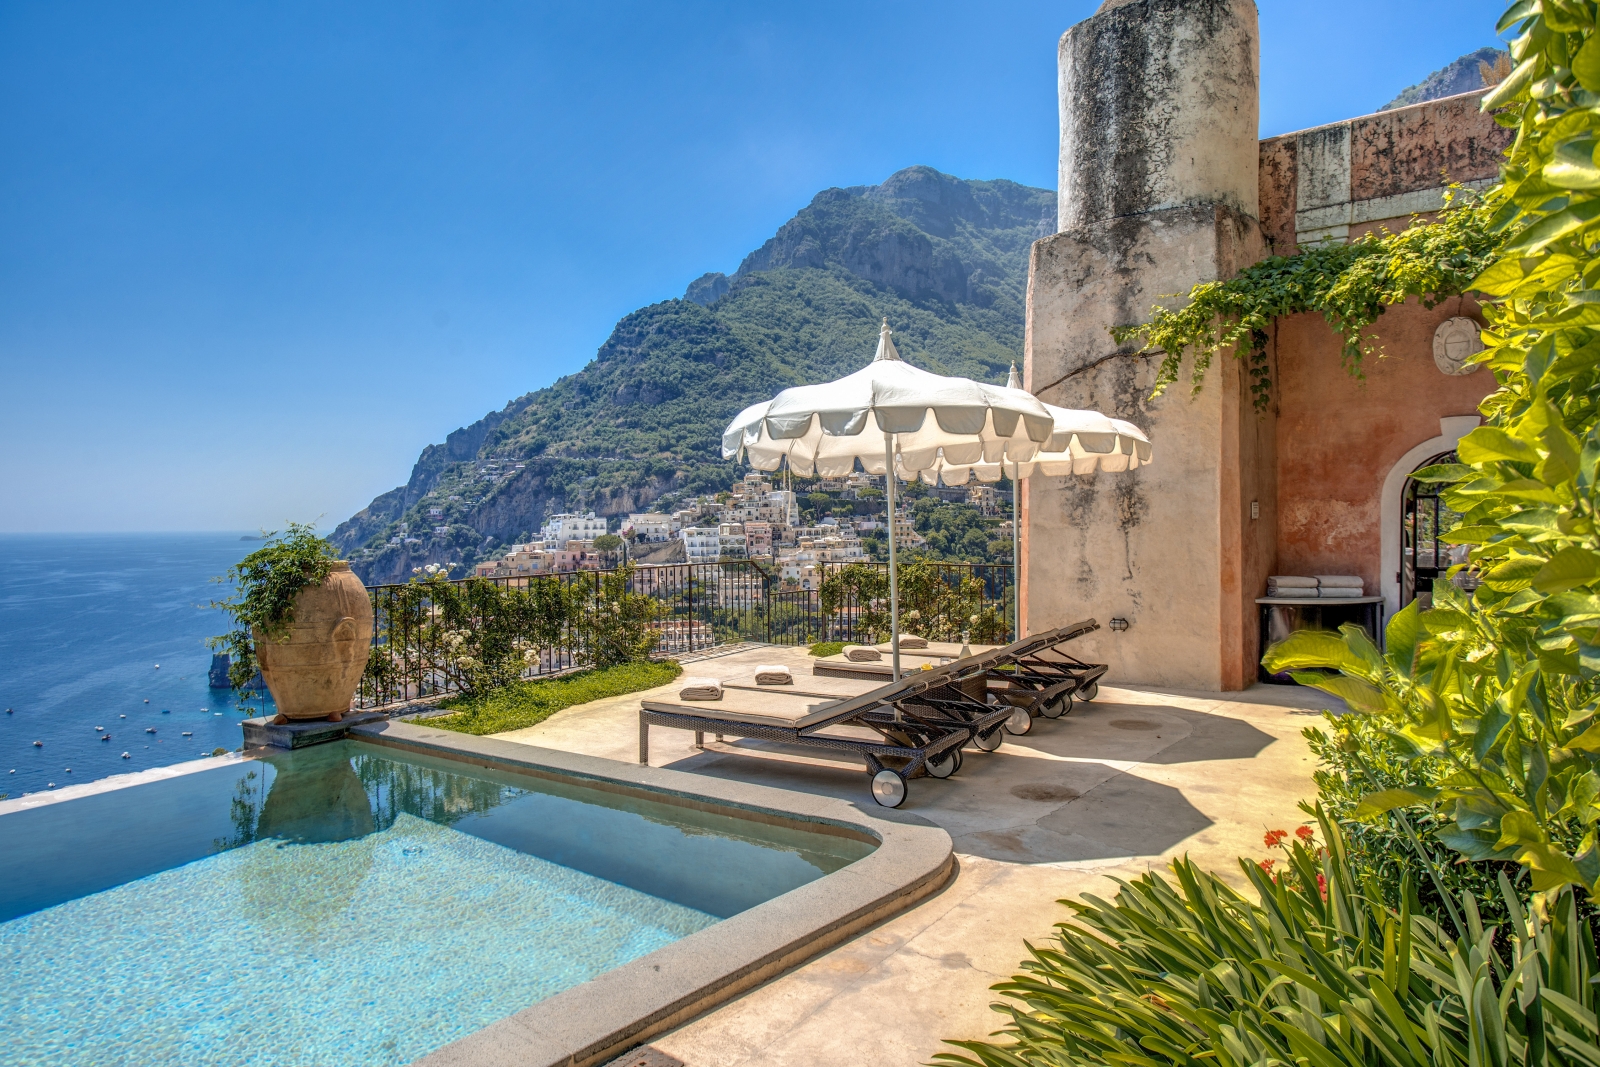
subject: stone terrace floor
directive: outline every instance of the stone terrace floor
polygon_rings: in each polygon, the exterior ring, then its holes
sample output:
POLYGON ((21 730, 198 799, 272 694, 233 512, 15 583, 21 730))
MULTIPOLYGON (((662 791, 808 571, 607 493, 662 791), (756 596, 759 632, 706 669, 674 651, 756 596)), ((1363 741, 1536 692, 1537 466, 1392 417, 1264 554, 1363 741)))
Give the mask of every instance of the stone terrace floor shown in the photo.
MULTIPOLYGON (((1023 939, 1042 940, 1067 913, 1055 901, 1090 893, 1110 898, 1117 888, 1106 876, 1132 878, 1182 852, 1243 885, 1237 857, 1264 857, 1263 831, 1305 823, 1297 803, 1314 794, 1312 757, 1300 732, 1319 723, 1327 700, 1312 690, 1268 685, 1229 695, 1103 686, 1097 699, 1056 720, 1037 720, 1028 736, 1011 737, 993 754, 968 750, 961 771, 949 780, 914 779, 903 807, 945 828, 953 838, 960 871, 941 893, 613 1062, 631 1067, 707 1067, 926 1063, 946 1038, 981 1038, 1002 1024, 988 986, 1012 975, 1025 953, 1023 939)), ((838 797, 872 809, 868 778, 859 762, 823 758, 766 742, 731 741, 696 750, 687 731, 651 729, 652 765, 838 797)), ((636 762, 638 693, 565 710, 538 726, 499 735, 502 739, 636 762)), ((729 675, 762 663, 787 663, 797 675, 811 673, 805 648, 747 647, 688 666, 694 675, 729 675)))

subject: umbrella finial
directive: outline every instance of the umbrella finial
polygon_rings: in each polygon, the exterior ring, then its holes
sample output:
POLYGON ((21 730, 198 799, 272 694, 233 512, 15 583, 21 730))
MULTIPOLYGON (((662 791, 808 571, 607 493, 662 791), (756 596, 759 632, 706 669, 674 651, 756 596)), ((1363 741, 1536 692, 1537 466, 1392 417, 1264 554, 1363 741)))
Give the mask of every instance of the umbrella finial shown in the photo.
POLYGON ((882 321, 878 345, 873 361, 886 360, 900 361, 901 358, 891 338, 891 331, 885 316, 882 321))
POLYGON ((1011 364, 1007 383, 1007 387, 1020 390, 1024 388, 1021 377, 1018 373, 1014 360, 1011 364))

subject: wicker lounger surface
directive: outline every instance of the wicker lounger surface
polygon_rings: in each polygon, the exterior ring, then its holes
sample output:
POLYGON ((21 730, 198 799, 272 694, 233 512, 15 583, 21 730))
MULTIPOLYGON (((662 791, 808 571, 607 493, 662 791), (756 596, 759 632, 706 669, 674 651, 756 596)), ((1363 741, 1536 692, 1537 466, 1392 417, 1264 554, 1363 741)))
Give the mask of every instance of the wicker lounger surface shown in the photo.
MULTIPOLYGON (((957 659, 961 657, 962 643, 958 642, 930 641, 926 648, 901 648, 901 656, 903 660, 909 657, 917 657, 957 659)), ((984 644, 968 644, 968 655, 979 656, 999 649, 1004 646, 984 644)), ((892 643, 886 642, 873 646, 886 656, 892 655, 892 643)))
POLYGON ((756 685, 752 671, 722 682, 725 693, 730 690, 745 690, 764 693, 773 692, 805 695, 818 700, 839 700, 859 696, 883 686, 885 679, 818 675, 808 676, 796 673, 794 684, 776 686, 756 685))
POLYGON ((724 686, 722 699, 718 701, 688 701, 679 699, 649 698, 641 700, 641 707, 647 710, 700 717, 733 723, 737 722, 802 729, 834 718, 833 710, 840 701, 838 697, 825 697, 792 691, 774 692, 780 687, 764 687, 762 691, 735 689, 724 686))

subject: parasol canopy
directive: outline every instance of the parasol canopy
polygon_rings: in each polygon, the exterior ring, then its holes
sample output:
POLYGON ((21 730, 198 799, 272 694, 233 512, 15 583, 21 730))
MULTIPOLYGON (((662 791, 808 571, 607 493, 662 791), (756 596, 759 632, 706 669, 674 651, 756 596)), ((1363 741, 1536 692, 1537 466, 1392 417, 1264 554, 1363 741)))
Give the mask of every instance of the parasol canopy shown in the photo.
POLYGON ((866 368, 833 382, 785 389, 771 400, 750 406, 736 416, 723 435, 723 458, 746 458, 755 470, 776 470, 786 458, 792 471, 804 477, 846 475, 860 462, 868 473, 882 475, 886 466, 883 435, 895 434, 896 468, 915 474, 941 464, 953 466, 1030 460, 1052 438, 1056 422, 1044 405, 1025 391, 930 373, 901 360, 885 319, 874 358, 866 368))

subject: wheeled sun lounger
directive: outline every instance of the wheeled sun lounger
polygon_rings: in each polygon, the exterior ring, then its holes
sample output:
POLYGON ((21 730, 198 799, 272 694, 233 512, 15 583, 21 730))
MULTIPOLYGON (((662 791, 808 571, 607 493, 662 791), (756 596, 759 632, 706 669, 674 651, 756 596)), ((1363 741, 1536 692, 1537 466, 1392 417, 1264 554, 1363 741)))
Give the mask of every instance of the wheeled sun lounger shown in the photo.
MULTIPOLYGON (((1017 717, 1014 708, 985 702, 986 682, 969 670, 963 676, 948 665, 906 676, 899 682, 875 687, 853 696, 821 696, 825 680, 818 677, 816 689, 808 689, 800 678, 794 686, 758 686, 740 680, 724 683, 722 700, 705 702, 650 698, 640 701, 640 763, 648 762, 649 727, 660 726, 694 731, 699 746, 705 733, 776 741, 799 746, 857 753, 873 778, 872 793, 878 803, 897 808, 904 801, 907 780, 923 774, 943 779, 956 771, 961 761, 961 748, 969 739, 990 750, 999 746, 1001 726, 1017 717)), ((846 679, 827 679, 836 688, 846 679)))
MULTIPOLYGON (((1097 690, 1097 680, 1107 669, 1106 665, 1082 663, 1061 650, 1062 645, 1099 628, 1097 621, 1089 619, 1026 637, 1005 646, 978 646, 969 657, 955 660, 949 665, 969 677, 974 668, 984 673, 993 699, 1026 710, 1029 716, 1059 717, 1069 711, 1075 694, 1090 700, 1097 690)), ((813 666, 813 675, 858 678, 888 678, 892 676, 891 660, 853 662, 841 654, 819 658, 813 666)), ((901 650, 902 675, 914 672, 930 661, 925 656, 917 659, 911 650, 901 650)), ((1014 733, 1025 733, 1027 728, 1018 723, 1009 729, 1014 733)))

